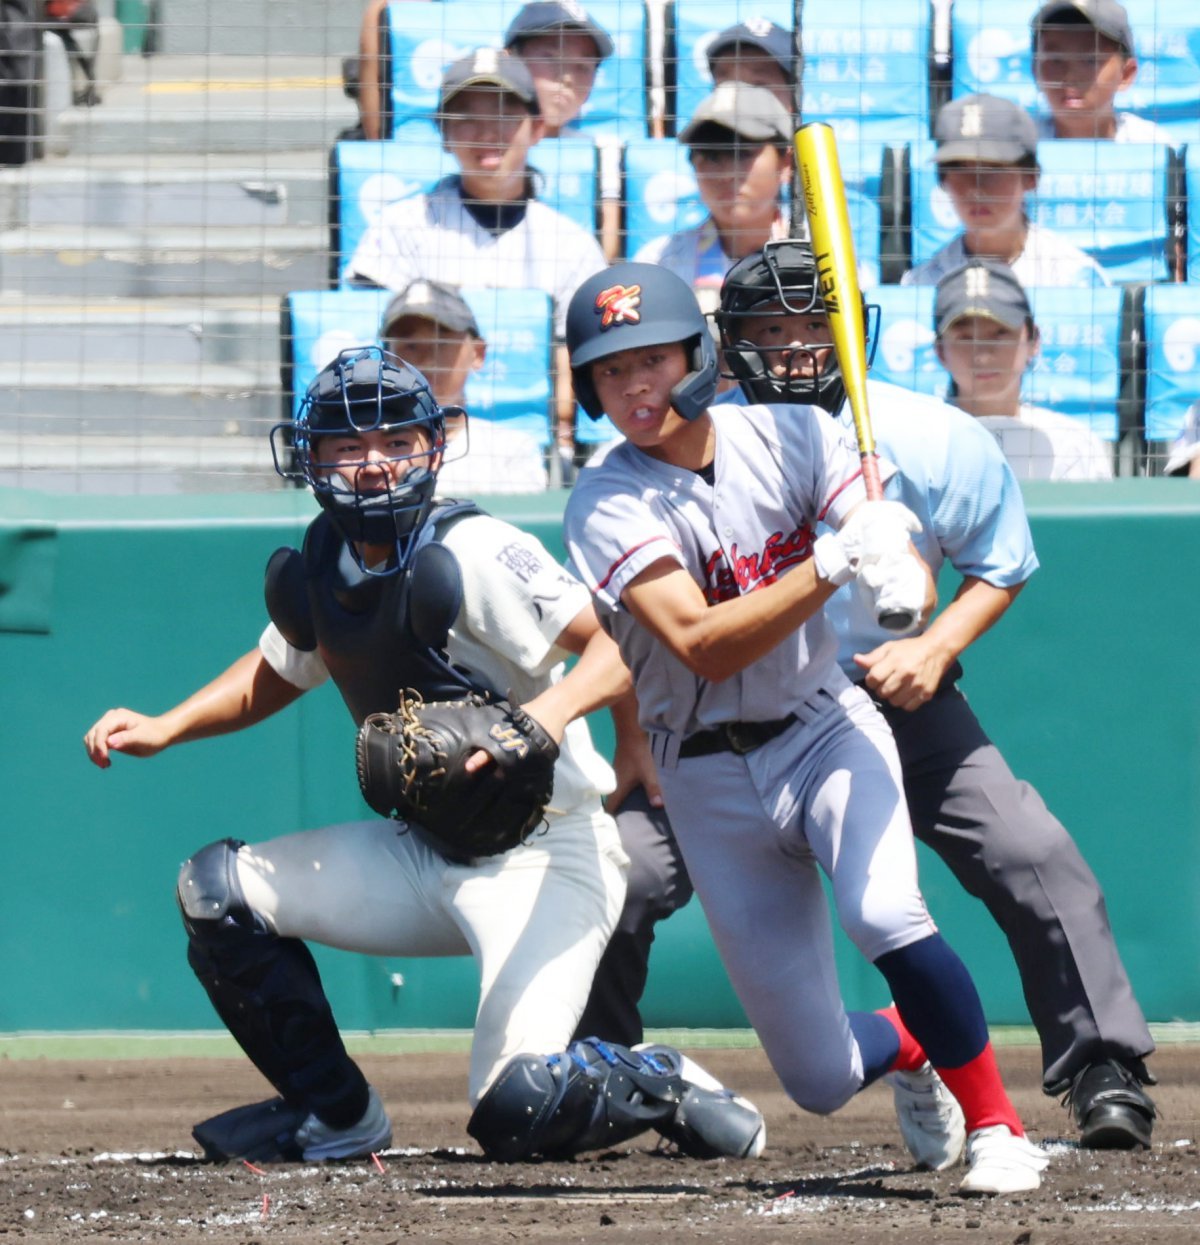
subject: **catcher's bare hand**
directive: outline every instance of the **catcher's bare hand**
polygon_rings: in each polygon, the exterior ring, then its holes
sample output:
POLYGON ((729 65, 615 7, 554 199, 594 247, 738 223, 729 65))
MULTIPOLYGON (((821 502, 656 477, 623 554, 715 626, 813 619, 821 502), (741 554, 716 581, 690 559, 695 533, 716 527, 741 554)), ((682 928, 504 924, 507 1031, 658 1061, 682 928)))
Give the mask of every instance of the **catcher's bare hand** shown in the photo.
POLYGON ((170 742, 169 736, 160 719, 123 708, 114 708, 106 712, 84 735, 83 742, 90 760, 101 769, 111 766, 111 753, 115 752, 136 757, 150 757, 163 750, 170 742))

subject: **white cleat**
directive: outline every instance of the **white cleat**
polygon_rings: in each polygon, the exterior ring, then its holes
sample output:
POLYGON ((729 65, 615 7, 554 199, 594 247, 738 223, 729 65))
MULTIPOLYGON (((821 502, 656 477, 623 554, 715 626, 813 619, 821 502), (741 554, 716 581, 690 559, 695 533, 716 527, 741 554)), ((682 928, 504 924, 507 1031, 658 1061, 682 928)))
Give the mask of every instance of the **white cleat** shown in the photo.
POLYGON ((1003 1124, 972 1131, 967 1141, 967 1158, 969 1170, 959 1187, 959 1193, 974 1195, 1010 1194, 1037 1190, 1041 1183, 1041 1174, 1050 1160, 1044 1152, 1025 1138, 1016 1136, 1003 1124))
POLYGON ((966 1139, 965 1120, 960 1106, 931 1065, 927 1061, 920 1069, 912 1072, 894 1071, 884 1078, 892 1086, 897 1117, 903 1139, 918 1167, 939 1172, 955 1165, 961 1157, 966 1139))
POLYGON ((389 1146, 392 1139, 391 1125, 381 1100, 375 1089, 370 1087, 367 1111, 357 1123, 345 1129, 335 1129, 323 1122, 313 1114, 308 1115, 296 1131, 295 1142, 306 1161, 336 1160, 367 1156, 389 1146))

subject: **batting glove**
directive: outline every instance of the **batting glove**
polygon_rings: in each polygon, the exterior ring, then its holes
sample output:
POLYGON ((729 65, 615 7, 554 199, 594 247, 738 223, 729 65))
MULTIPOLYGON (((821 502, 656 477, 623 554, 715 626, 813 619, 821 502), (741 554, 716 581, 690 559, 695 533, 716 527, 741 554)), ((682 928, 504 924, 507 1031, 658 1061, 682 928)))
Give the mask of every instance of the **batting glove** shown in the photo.
POLYGON ((814 542, 813 555, 818 577, 836 586, 841 586, 857 575, 866 564, 900 556, 908 551, 911 535, 921 531, 920 521, 914 513, 901 503, 890 501, 869 501, 859 505, 836 533, 825 533, 814 542))
POLYGON ((926 602, 927 582, 924 566, 911 552, 905 552, 898 555, 881 557, 862 566, 856 581, 859 591, 865 595, 872 613, 877 620, 887 620, 888 629, 899 635, 910 634, 918 629, 926 602), (897 625, 897 620, 905 616, 912 620, 907 626, 897 625))

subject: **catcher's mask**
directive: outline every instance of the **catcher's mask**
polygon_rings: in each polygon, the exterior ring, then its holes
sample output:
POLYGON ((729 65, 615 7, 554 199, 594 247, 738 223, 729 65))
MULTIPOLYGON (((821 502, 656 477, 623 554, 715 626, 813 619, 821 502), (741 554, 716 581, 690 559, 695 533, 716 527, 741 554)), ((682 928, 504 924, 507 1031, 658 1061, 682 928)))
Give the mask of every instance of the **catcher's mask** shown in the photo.
POLYGON ((594 362, 628 349, 682 342, 689 358, 689 371, 671 391, 671 405, 683 419, 694 420, 710 405, 715 395, 718 379, 716 349, 708 325, 691 288, 675 274, 651 264, 624 261, 601 271, 584 282, 572 297, 567 313, 566 334, 575 395, 588 416, 597 420, 604 412, 592 380, 591 369, 594 362))
POLYGON ((405 567, 414 539, 430 511, 445 444, 445 414, 458 408, 439 408, 424 377, 402 359, 373 345, 343 350, 310 384, 295 420, 275 425, 270 436, 276 471, 286 479, 305 482, 353 550, 364 572, 390 575, 405 567), (428 434, 429 447, 392 453, 389 446, 384 456, 353 458, 353 439, 378 431, 387 432, 416 427, 428 434), (383 568, 367 568, 360 559, 362 545, 393 546, 396 554, 383 568))
MULTIPOLYGON (((755 401, 767 403, 796 402, 816 405, 835 415, 842 407, 846 391, 835 354, 828 342, 792 341, 776 346, 763 346, 746 339, 743 322, 750 317, 792 317, 826 313, 813 252, 807 243, 785 239, 766 243, 762 250, 739 260, 725 276, 716 318, 728 377, 738 380, 755 401)), ((879 308, 863 300, 868 364, 878 335, 879 308)))

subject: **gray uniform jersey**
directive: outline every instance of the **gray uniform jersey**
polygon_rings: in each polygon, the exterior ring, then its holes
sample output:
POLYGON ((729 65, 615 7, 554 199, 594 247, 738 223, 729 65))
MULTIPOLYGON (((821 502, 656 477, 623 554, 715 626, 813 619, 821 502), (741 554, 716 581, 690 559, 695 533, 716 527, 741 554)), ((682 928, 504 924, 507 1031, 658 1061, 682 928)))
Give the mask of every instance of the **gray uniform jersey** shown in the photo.
POLYGON ((716 684, 700 679, 635 622, 619 602, 625 587, 651 564, 667 558, 689 571, 711 605, 758 589, 810 558, 816 524, 823 519, 836 527, 865 495, 858 460, 843 430, 821 410, 799 406, 713 407, 717 435, 713 485, 694 472, 655 460, 625 442, 613 448, 599 464, 581 470, 565 512, 565 536, 573 564, 594 594, 602 623, 618 643, 636 679, 642 722, 646 730, 684 737, 716 723, 738 720, 771 720, 786 716, 823 688, 835 692, 846 684, 836 664, 836 638, 820 612, 763 658, 737 675, 716 684))

